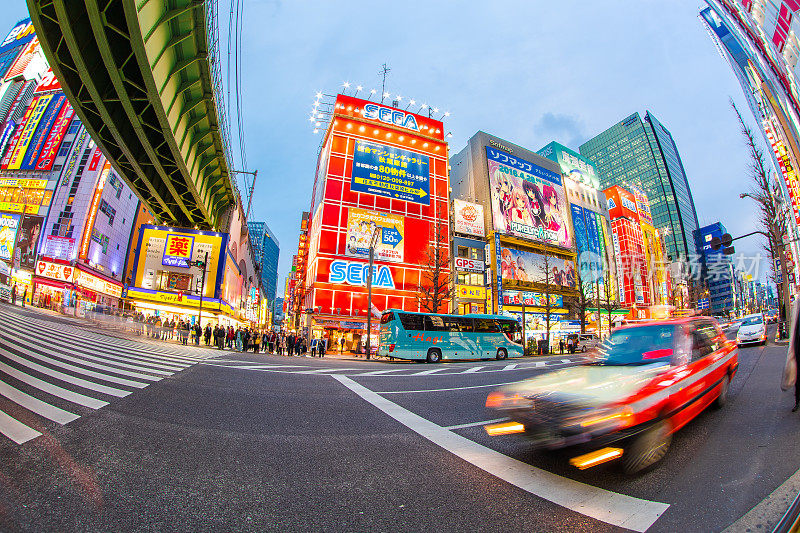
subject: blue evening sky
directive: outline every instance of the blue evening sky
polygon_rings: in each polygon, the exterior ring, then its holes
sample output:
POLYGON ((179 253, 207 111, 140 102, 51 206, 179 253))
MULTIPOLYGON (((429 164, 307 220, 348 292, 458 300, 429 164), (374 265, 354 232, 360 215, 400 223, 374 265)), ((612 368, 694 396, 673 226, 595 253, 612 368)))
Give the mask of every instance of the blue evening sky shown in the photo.
MULTIPOLYGON (((728 97, 732 97, 752 127, 756 126, 729 65, 722 59, 697 16, 703 2, 639 0, 477 2, 431 1, 378 2, 372 1, 244 1, 242 107, 248 165, 259 172, 253 203, 253 220, 265 220, 279 238, 281 249, 278 289, 280 294, 297 245, 301 212, 309 208, 320 135, 313 135, 308 118, 317 91, 335 93, 345 81, 380 91, 379 69, 384 62, 391 68, 386 91, 451 112, 444 125, 453 135, 450 141, 451 154, 461 150, 476 130, 483 130, 536 151, 553 139, 573 148, 632 113, 650 110, 673 133, 687 173, 701 225, 720 220, 734 236, 753 230, 757 216, 751 201, 737 197, 749 187, 746 150, 728 97)), ((27 13, 23 0, 1 0, 8 28, 27 13)), ((760 242, 750 239, 736 243, 737 251, 755 253, 761 250, 760 242)), ((229 2, 220 0, 220 26, 227 29, 229 2)), ((232 118, 235 132, 235 103, 232 118)))

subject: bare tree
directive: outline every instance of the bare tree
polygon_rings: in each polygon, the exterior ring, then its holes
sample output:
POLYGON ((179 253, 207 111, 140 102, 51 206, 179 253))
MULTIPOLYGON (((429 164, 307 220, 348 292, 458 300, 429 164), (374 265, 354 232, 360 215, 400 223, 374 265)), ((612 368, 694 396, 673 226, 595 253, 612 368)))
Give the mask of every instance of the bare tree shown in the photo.
POLYGON ((543 251, 543 256, 544 260, 540 267, 540 274, 539 281, 545 286, 543 291, 544 297, 545 321, 546 330, 545 331, 546 351, 549 352, 550 346, 550 325, 551 311, 553 307, 551 299, 551 284, 555 282, 554 276, 551 272, 550 263, 551 265, 550 256, 546 247, 543 251))
MULTIPOLYGON (((609 327, 609 333, 611 330, 612 318, 612 314, 616 311, 624 308, 614 296, 613 286, 614 278, 610 268, 606 268, 603 277, 603 288, 598 306, 598 320, 601 316, 600 309, 607 312, 609 327)), ((618 290, 623 290, 623 288, 619 286, 618 290)), ((598 327, 600 333, 602 328, 598 327)))
POLYGON ((593 302, 594 288, 591 281, 584 281, 580 273, 580 269, 576 269, 576 288, 578 293, 576 298, 571 300, 569 307, 577 316, 580 322, 581 333, 586 333, 586 315, 587 311, 593 302))
POLYGON ((788 315, 785 305, 789 301, 788 288, 788 274, 785 260, 780 260, 780 275, 775 270, 775 259, 780 258, 783 254, 782 236, 785 222, 782 215, 779 211, 776 200, 771 189, 766 157, 758 145, 754 133, 745 123, 742 116, 731 99, 731 105, 736 113, 751 161, 749 171, 752 181, 750 189, 739 196, 748 196, 756 202, 759 212, 759 223, 768 240, 764 248, 771 259, 772 270, 771 279, 776 285, 781 287, 778 294, 780 322, 784 322, 788 315))
POLYGON ((450 283, 450 260, 447 245, 447 227, 436 221, 431 230, 431 236, 428 247, 423 251, 422 271, 416 296, 417 302, 421 309, 430 313, 439 313, 441 307, 451 300, 453 296, 453 289, 450 283))

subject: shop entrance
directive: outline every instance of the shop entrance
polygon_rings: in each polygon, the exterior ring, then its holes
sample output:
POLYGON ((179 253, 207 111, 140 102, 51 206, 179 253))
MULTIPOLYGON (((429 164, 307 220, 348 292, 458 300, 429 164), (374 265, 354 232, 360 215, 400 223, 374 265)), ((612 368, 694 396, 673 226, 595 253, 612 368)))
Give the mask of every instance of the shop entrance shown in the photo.
POLYGON ((470 302, 459 303, 459 314, 463 315, 468 314, 483 314, 486 312, 484 303, 470 302))

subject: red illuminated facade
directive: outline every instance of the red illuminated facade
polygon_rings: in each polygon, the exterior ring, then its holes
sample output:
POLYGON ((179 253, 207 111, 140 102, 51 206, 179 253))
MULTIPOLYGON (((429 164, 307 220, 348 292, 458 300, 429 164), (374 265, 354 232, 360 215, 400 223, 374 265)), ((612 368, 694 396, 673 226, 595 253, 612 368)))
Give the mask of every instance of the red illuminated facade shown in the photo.
POLYGON ((617 265, 618 284, 621 288, 620 301, 625 307, 646 307, 652 304, 644 242, 634 194, 619 186, 614 186, 604 190, 607 198, 617 265))
MULTIPOLYGON (((417 298, 421 272, 428 268, 428 251, 436 245, 436 228, 440 231, 439 248, 443 254, 449 254, 449 201, 447 147, 444 137, 442 122, 377 103, 338 94, 334 106, 334 112, 322 143, 312 199, 305 281, 305 307, 312 309, 311 326, 317 336, 325 329, 365 331, 367 304, 368 236, 378 228, 379 239, 374 262, 372 303, 380 311, 393 307, 417 312, 420 308, 417 298)), ((449 303, 444 303, 439 310, 447 313, 449 303)), ((449 269, 442 274, 449 277, 449 269)))

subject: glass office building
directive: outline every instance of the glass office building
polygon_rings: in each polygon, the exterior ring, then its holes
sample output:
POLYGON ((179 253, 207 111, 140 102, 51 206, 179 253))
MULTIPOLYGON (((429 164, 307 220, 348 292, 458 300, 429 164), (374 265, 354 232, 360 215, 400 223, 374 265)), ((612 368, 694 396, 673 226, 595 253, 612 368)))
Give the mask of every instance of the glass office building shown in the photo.
POLYGON ((580 146, 580 153, 595 163, 602 188, 619 185, 624 188, 633 185, 645 191, 650 202, 654 226, 664 235, 664 247, 668 259, 673 261, 698 254, 693 236, 699 225, 691 192, 677 147, 671 134, 649 111, 642 120, 637 111, 580 146))
POLYGON ((720 237, 727 233, 727 229, 720 222, 716 222, 698 229, 695 234, 697 248, 702 251, 704 257, 702 274, 708 286, 709 309, 713 315, 726 315, 737 308, 737 302, 734 283, 736 275, 731 257, 724 254, 722 249, 713 250, 710 243, 714 237, 720 237))
POLYGON ((262 283, 268 303, 272 301, 276 298, 279 254, 279 243, 274 234, 265 222, 248 222, 248 227, 255 256, 256 264, 261 265, 261 275, 262 283))

